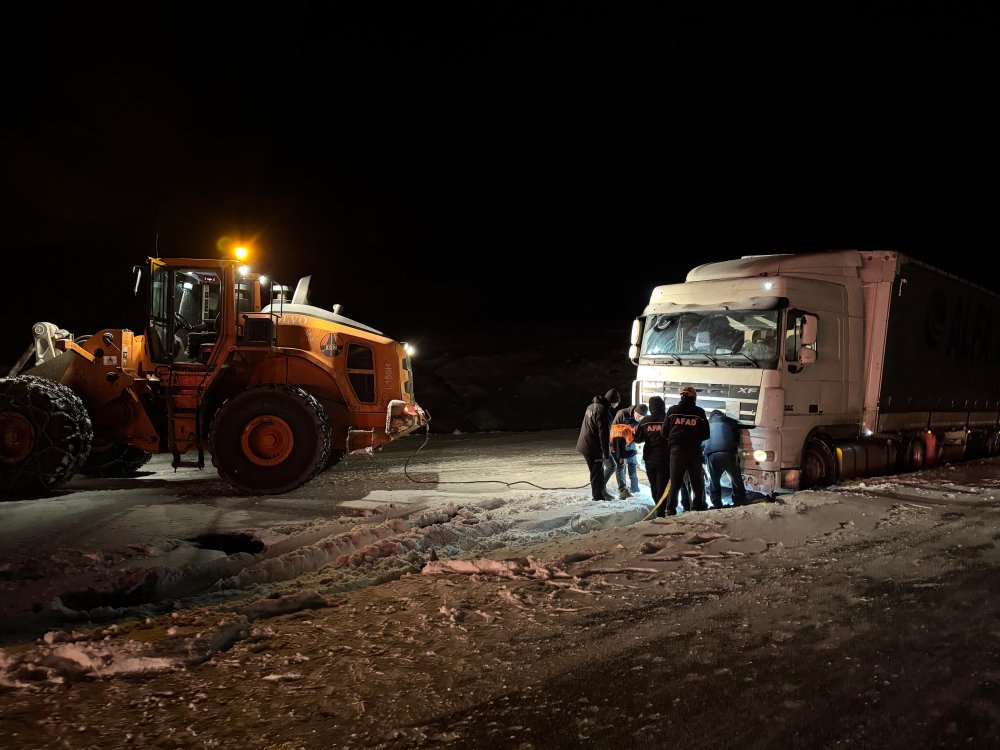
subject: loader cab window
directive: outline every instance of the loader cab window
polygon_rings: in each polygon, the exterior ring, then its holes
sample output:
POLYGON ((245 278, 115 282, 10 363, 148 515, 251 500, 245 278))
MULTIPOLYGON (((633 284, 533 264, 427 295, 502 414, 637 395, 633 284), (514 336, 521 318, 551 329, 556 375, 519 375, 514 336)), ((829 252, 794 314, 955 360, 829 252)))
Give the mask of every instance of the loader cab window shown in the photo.
POLYGON ((350 384, 358 400, 363 403, 374 403, 376 399, 375 388, 375 371, 373 350, 369 347, 357 344, 349 344, 346 365, 350 384))
POLYGON ((175 268, 164 266, 154 266, 151 282, 150 305, 150 326, 157 341, 151 341, 151 354, 156 362, 194 362, 204 359, 202 345, 213 343, 216 337, 215 322, 220 312, 221 280, 218 274, 211 270, 175 268))
POLYGON ((235 290, 236 300, 236 309, 238 319, 240 313, 258 312, 254 305, 254 283, 251 281, 243 280, 237 282, 235 290))

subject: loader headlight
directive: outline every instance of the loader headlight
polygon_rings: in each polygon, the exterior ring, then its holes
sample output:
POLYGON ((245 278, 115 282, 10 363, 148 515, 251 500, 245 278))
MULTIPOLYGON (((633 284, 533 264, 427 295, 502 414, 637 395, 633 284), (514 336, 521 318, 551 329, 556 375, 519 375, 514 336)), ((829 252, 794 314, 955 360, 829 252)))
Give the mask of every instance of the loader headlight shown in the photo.
POLYGON ((416 351, 414 347, 408 343, 404 342, 402 344, 406 354, 411 357, 415 355, 416 351))
POLYGON ((392 436, 404 430, 408 431, 420 425, 420 419, 418 410, 413 404, 396 399, 389 402, 389 406, 387 411, 386 428, 386 434, 392 436))
POLYGON ((767 451, 758 449, 753 452, 753 459, 758 462, 773 461, 775 457, 774 451, 767 451))

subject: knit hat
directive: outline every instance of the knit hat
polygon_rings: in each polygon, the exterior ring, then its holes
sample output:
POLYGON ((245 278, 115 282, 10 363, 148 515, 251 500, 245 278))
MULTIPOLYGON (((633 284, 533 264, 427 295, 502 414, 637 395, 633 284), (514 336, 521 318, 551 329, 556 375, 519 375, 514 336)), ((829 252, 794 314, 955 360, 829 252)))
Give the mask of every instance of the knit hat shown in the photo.
POLYGON ((686 386, 680 391, 680 395, 689 397, 695 400, 697 392, 695 388, 691 386, 686 386))
POLYGON ((605 394, 605 398, 609 403, 616 404, 620 403, 621 399, 619 393, 616 389, 611 389, 605 394))
POLYGON ((650 412, 656 414, 663 413, 665 410, 665 403, 663 397, 654 395, 649 398, 649 406, 650 412))
POLYGON ((649 411, 647 405, 643 404, 638 404, 633 407, 632 411, 635 413, 636 412, 643 416, 647 415, 649 411))

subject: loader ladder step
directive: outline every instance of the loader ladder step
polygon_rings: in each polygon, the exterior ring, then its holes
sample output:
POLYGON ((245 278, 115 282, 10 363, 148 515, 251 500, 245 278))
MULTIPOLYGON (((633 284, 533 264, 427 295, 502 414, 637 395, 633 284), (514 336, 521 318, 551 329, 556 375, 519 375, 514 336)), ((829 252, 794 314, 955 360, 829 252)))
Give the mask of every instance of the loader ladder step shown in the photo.
POLYGON ((173 459, 171 465, 175 469, 182 467, 187 467, 200 469, 204 469, 204 450, 199 447, 197 460, 182 460, 180 452, 174 451, 173 454, 173 459))

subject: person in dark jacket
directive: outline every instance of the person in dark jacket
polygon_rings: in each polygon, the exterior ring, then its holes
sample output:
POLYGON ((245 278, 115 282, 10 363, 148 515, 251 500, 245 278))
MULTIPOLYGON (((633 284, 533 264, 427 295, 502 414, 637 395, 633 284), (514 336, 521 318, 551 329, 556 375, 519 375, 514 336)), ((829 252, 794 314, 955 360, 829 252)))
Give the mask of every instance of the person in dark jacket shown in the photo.
POLYGON ((707 510, 704 497, 704 484, 702 443, 710 437, 710 428, 704 410, 695 404, 696 390, 690 386, 682 388, 679 403, 669 408, 663 422, 663 431, 667 437, 670 454, 670 488, 667 499, 666 515, 676 515, 678 495, 686 473, 689 478, 692 490, 691 508, 695 510, 707 510))
POLYGON ((665 407, 663 398, 659 396, 651 396, 648 403, 649 415, 640 420, 634 431, 635 443, 643 445, 642 456, 646 474, 649 480, 652 498, 656 507, 658 517, 664 517, 665 503, 661 503, 669 478, 669 452, 666 440, 662 432, 665 407))
POLYGON ((616 475, 619 499, 626 499, 633 493, 638 493, 642 490, 639 485, 637 472, 638 464, 637 450, 634 440, 634 429, 648 413, 648 408, 644 403, 633 406, 622 408, 616 414, 612 422, 610 436, 613 457, 610 465, 605 467, 605 485, 613 472, 616 475), (629 477, 628 486, 625 479, 626 469, 629 477))
POLYGON ((618 390, 611 389, 603 396, 596 396, 586 410, 581 427, 576 449, 586 459, 590 473, 590 481, 593 501, 614 499, 606 488, 604 468, 605 462, 611 460, 610 437, 610 429, 615 410, 620 402, 618 390))
POLYGON ((723 507, 720 481, 723 473, 728 473, 732 489, 732 501, 734 506, 745 505, 746 493, 739 462, 740 440, 740 427, 737 421, 716 408, 709 415, 710 438, 703 443, 703 450, 709 473, 710 481, 709 492, 713 508, 719 509, 723 507))

